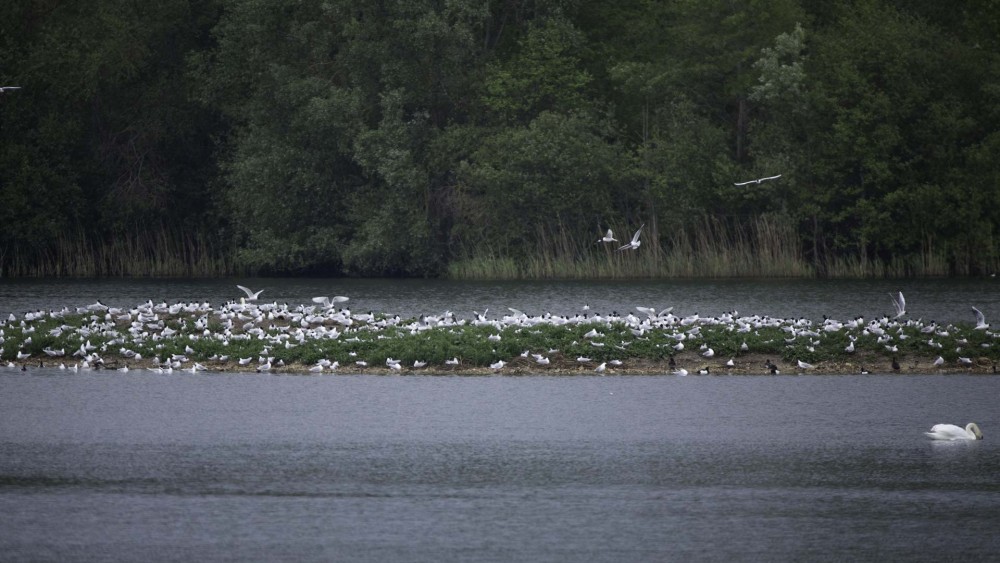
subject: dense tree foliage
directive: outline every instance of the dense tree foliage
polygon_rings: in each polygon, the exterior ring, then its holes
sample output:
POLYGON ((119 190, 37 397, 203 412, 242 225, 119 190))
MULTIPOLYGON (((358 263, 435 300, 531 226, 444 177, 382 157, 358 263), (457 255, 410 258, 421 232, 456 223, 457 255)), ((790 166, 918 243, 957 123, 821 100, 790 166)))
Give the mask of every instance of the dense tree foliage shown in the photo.
POLYGON ((736 229, 761 216, 783 224, 820 275, 835 261, 897 263, 896 272, 978 274, 1000 265, 1000 11, 996 3, 768 0, 296 0, 165 0, 161 2, 14 0, 0 4, 0 83, 23 87, 0 94, 0 274, 75 272, 50 265, 80 252, 102 263, 91 273, 129 273, 127 254, 182 253, 188 266, 205 252, 243 271, 280 274, 441 275, 450 262, 473 256, 529 256, 554 237, 591 242, 606 228, 648 224, 647 241, 670 245, 671 234, 696 231, 710 222, 736 229), (737 187, 733 182, 781 173, 780 181, 737 187))

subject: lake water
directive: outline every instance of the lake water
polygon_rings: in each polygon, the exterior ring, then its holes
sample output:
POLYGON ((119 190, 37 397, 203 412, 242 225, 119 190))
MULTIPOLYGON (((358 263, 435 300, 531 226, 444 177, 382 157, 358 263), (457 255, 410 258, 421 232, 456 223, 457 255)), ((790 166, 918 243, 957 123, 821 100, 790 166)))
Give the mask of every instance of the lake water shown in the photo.
MULTIPOLYGON (((0 369, 0 561, 407 561, 988 560, 1000 553, 1000 418, 1000 378, 971 376, 643 377, 430 377, 119 374, 0 369), (978 422, 987 439, 972 443, 932 443, 921 433, 937 422, 978 422)), ((0 315, 102 302, 126 307, 145 301, 207 301, 215 306, 241 296, 236 283, 264 290, 263 299, 298 304, 320 295, 349 295, 351 309, 412 316, 449 310, 466 317, 475 311, 574 314, 586 303, 595 312, 633 312, 635 306, 674 307, 675 314, 717 315, 726 311, 797 318, 869 318, 892 311, 888 293, 905 292, 911 317, 942 322, 971 321, 973 304, 991 320, 1000 317, 1000 288, 993 279, 876 281, 804 280, 694 280, 610 282, 456 282, 425 280, 256 280, 0 280, 0 315)))
POLYGON ((5 318, 12 313, 88 305, 98 300, 110 306, 133 306, 152 298, 155 302, 208 302, 216 306, 243 296, 236 283, 264 291, 260 300, 293 304, 310 303, 313 296, 345 295, 352 299, 346 304, 356 312, 373 311, 410 317, 451 311, 465 318, 489 308, 489 316, 503 316, 510 306, 531 314, 576 314, 587 304, 593 312, 634 312, 637 305, 661 309, 674 306, 674 314, 713 316, 735 310, 743 314, 819 320, 825 315, 844 321, 861 315, 868 319, 895 312, 889 294, 904 293, 910 318, 942 322, 975 322, 971 307, 976 305, 989 319, 1000 319, 1000 280, 993 278, 967 279, 887 280, 745 280, 738 279, 589 282, 466 282, 439 280, 298 279, 148 280, 0 280, 0 315, 5 318))
POLYGON ((1000 550, 1000 378, 986 376, 570 377, 294 376, 231 374, 202 376, 0 370, 0 561, 716 561, 720 560, 891 561, 995 560, 1000 550), (921 433, 937 422, 978 422, 986 439, 963 443, 933 443, 921 433))

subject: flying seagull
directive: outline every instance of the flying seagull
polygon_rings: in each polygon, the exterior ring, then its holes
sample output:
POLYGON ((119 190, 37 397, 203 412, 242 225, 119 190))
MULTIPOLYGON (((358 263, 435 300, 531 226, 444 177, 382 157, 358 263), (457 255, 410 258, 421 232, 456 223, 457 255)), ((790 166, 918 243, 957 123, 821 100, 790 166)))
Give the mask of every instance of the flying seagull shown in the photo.
POLYGON ((901 291, 898 294, 898 299, 890 294, 891 299, 892 298, 894 306, 896 310, 896 316, 893 318, 899 318, 906 314, 905 307, 905 299, 901 291))
POLYGON ((597 243, 618 242, 613 235, 612 229, 609 228, 603 238, 602 237, 597 243))
POLYGON ((312 301, 316 303, 321 304, 326 308, 328 308, 335 304, 345 302, 349 300, 349 298, 345 296, 335 296, 331 298, 327 296, 321 296, 319 297, 313 297, 312 301))
POLYGON ((247 296, 247 300, 252 301, 256 301, 263 290, 260 290, 255 292, 248 288, 240 285, 237 285, 238 288, 244 292, 247 296))
POLYGON ((618 250, 619 251, 630 249, 635 249, 639 248, 641 244, 640 240, 640 235, 644 225, 643 223, 638 230, 637 230, 632 238, 631 242, 620 247, 618 250))
POLYGON ((977 330, 983 330, 988 329, 990 325, 986 322, 984 314, 980 310, 975 307, 971 307, 974 312, 977 320, 977 326, 974 328, 977 330))
POLYGON ((0 86, 0 93, 5 93, 9 91, 18 90, 22 88, 18 86, 0 86))
POLYGON ((767 177, 759 178, 759 179, 742 182, 738 183, 734 183, 734 186, 742 186, 750 184, 759 184, 765 181, 773 180, 781 177, 783 175, 779 174, 778 175, 767 177))

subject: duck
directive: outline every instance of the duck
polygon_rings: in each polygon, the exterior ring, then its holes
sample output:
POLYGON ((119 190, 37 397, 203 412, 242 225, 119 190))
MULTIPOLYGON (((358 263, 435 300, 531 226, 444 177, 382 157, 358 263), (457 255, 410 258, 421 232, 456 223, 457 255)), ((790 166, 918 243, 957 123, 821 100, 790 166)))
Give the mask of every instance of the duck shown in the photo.
POLYGON ((969 422, 965 428, 951 424, 937 424, 931 427, 930 431, 924 433, 929 437, 935 440, 946 440, 950 441, 957 440, 982 440, 983 436, 981 430, 975 422, 969 422))

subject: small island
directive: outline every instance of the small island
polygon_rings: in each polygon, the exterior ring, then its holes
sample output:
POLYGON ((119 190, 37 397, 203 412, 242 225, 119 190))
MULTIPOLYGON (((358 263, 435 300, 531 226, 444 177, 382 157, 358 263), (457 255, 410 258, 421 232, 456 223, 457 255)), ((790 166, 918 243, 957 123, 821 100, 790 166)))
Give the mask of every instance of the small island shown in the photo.
POLYGON ((717 316, 675 315, 670 309, 659 311, 643 307, 624 313, 587 313, 570 316, 530 315, 513 308, 501 315, 476 314, 466 319, 447 312, 405 319, 386 313, 355 313, 337 301, 317 299, 315 303, 298 305, 242 299, 215 306, 208 303, 143 303, 130 308, 109 307, 99 302, 86 307, 12 314, 0 326, 0 357, 7 369, 61 368, 73 373, 84 370, 140 371, 155 373, 261 372, 294 374, 601 375, 704 375, 996 373, 998 336, 985 322, 941 325, 899 317, 809 320, 740 314, 734 310, 717 316))

